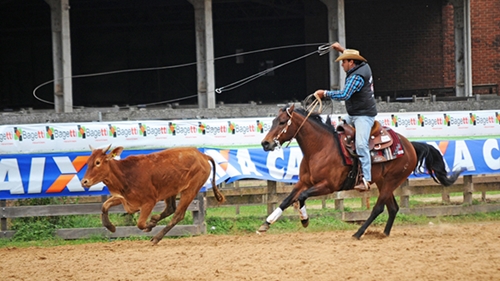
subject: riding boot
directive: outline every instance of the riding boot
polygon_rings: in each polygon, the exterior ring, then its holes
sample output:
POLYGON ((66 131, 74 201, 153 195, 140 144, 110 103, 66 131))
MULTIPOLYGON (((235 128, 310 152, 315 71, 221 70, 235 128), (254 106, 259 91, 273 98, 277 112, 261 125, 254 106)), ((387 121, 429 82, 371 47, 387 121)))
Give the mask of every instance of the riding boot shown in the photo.
POLYGON ((362 179, 358 184, 354 186, 354 189, 360 192, 365 192, 370 190, 370 186, 369 182, 367 182, 362 176, 362 179))

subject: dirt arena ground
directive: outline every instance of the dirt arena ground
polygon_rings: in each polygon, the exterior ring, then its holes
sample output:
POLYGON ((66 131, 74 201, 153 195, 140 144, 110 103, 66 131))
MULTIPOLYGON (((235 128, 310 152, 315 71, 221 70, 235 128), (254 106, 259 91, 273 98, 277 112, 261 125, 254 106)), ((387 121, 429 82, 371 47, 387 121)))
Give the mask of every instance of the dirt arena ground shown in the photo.
POLYGON ((382 227, 372 227, 359 241, 351 238, 353 231, 346 231, 311 233, 300 231, 294 233, 234 236, 223 236, 207 235, 176 239, 164 239, 156 247, 145 241, 119 241, 72 246, 17 248, 0 248, 0 280, 221 280, 431 280, 500 280, 500 222, 448 224, 434 224, 423 226, 395 226, 390 237, 382 238, 382 227))

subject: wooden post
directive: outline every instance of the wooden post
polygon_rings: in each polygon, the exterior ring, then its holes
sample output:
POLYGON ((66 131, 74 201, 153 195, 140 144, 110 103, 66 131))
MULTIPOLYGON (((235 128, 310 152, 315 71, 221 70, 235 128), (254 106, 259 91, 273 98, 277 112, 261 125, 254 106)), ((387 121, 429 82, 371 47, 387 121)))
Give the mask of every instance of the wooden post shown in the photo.
POLYGON ((196 33, 195 35, 196 43, 197 68, 198 96, 198 108, 215 108, 215 79, 214 60, 213 31, 212 0, 187 0, 194 6, 195 28, 196 33))
MULTIPOLYGON (((327 6, 328 28, 328 42, 339 42, 342 46, 346 46, 345 18, 344 0, 336 1, 324 0, 320 0, 327 6)), ((345 72, 341 70, 339 63, 334 62, 338 56, 338 52, 329 52, 330 78, 330 89, 342 89, 344 86, 345 72)))
POLYGON ((71 45, 70 28, 69 0, 45 0, 51 8, 51 20, 53 59, 54 91, 54 104, 56 113, 62 113, 73 112, 72 85, 71 45))
POLYGON ((449 192, 446 191, 445 187, 443 187, 442 196, 443 203, 445 203, 449 204, 450 202, 450 197, 449 192))
POLYGON ((335 210, 344 211, 344 200, 342 199, 335 199, 335 210))
POLYGON ((277 194, 277 189, 276 191, 277 185, 278 184, 274 181, 269 181, 268 179, 267 184, 268 191, 267 198, 268 196, 267 205, 267 214, 270 215, 275 209, 277 204, 276 200, 277 194))
POLYGON ((196 200, 198 201, 198 205, 199 207, 198 211, 194 211, 192 212, 193 218, 193 224, 199 227, 200 233, 205 234, 207 233, 207 228, 205 220, 206 208, 206 193, 204 192, 200 192, 195 199, 196 200))
POLYGON ((0 200, 0 208, 2 209, 2 213, 0 227, 1 231, 7 231, 7 218, 5 216, 4 212, 6 205, 6 200, 0 200))
MULTIPOLYGON (((235 181, 237 182, 234 182, 234 188, 239 191, 240 196, 242 195, 239 183, 239 181, 235 181)), ((240 205, 236 204, 238 205, 235 205, 235 211, 236 215, 239 215, 240 213, 240 205)))
POLYGON ((401 186, 400 207, 403 208, 408 208, 410 207, 409 200, 409 180, 407 179, 401 186))
POLYGON ((361 203, 361 207, 364 209, 368 209, 370 208, 369 203, 370 198, 369 193, 371 192, 363 192, 362 194, 361 203))
POLYGON ((343 198, 339 198, 341 193, 342 192, 336 192, 334 193, 335 197, 335 210, 344 211, 344 202, 343 198))
POLYGON ((464 183, 464 189, 463 193, 464 199, 463 203, 466 204, 472 204, 472 193, 474 190, 474 185, 472 181, 472 176, 470 175, 463 177, 464 183))

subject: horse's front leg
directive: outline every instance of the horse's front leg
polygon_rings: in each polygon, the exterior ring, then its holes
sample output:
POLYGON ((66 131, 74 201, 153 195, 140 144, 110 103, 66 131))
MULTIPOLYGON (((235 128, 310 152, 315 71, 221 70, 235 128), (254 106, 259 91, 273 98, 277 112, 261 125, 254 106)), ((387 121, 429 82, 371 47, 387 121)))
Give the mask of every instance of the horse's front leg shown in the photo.
POLYGON ((298 197, 298 202, 294 203, 295 208, 298 210, 301 223, 304 228, 308 227, 309 222, 309 218, 306 210, 306 206, 305 202, 309 197, 314 196, 319 196, 329 194, 333 192, 328 188, 328 182, 325 180, 302 192, 298 197))
POLYGON ((271 224, 275 222, 282 214, 282 212, 296 201, 298 196, 303 190, 307 188, 307 186, 303 183, 299 181, 295 186, 291 192, 273 212, 267 217, 265 221, 260 227, 257 232, 258 234, 265 232, 269 229, 271 224))

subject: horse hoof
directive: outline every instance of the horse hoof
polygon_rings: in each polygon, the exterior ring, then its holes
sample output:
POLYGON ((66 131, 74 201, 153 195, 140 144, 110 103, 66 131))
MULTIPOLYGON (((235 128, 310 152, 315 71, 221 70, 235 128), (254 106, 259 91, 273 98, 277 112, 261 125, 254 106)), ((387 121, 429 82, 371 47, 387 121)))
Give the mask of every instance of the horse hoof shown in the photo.
POLYGON ((304 219, 306 220, 301 220, 302 226, 305 228, 307 228, 309 224, 309 219, 304 219))
POLYGON ((259 234, 264 233, 269 229, 269 225, 265 223, 264 224, 263 223, 257 231, 259 234))
POLYGON ((154 246, 158 244, 160 240, 154 237, 149 240, 152 242, 152 246, 154 246))
POLYGON ((352 238, 358 240, 360 240, 362 235, 363 234, 354 233, 356 234, 352 235, 352 238))

